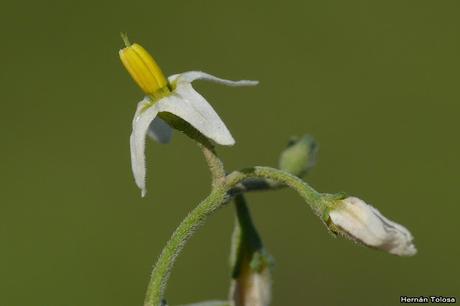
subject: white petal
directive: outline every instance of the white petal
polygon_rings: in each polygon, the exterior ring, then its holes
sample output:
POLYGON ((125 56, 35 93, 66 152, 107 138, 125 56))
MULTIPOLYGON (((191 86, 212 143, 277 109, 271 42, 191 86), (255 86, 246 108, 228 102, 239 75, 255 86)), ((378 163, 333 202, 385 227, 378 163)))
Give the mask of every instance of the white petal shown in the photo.
POLYGON ((192 71, 170 76, 168 79, 171 84, 175 82, 179 83, 184 82, 190 83, 196 80, 205 80, 218 83, 229 86, 254 86, 258 84, 258 81, 249 80, 245 80, 233 81, 219 78, 201 71, 192 71))
POLYGON ((222 145, 233 145, 235 142, 227 128, 220 118, 211 106, 200 94, 195 91, 189 83, 183 82, 185 83, 178 83, 176 88, 171 95, 162 99, 158 102, 155 105, 160 112, 169 112, 185 120, 205 136, 222 145))
POLYGON ((163 120, 159 117, 156 117, 151 123, 148 129, 148 135, 156 141, 162 144, 165 144, 170 143, 172 136, 173 131, 171 127, 163 120))
POLYGON ((413 238, 410 232, 403 226, 385 218, 379 211, 358 198, 353 197, 349 197, 343 200, 343 206, 333 210, 329 214, 332 222, 337 226, 344 231, 354 239, 360 241, 365 245, 384 250, 392 254, 403 256, 409 256, 413 255, 417 252, 415 247, 412 242, 413 238))
POLYGON ((403 256, 411 256, 416 254, 417 250, 413 242, 413 237, 409 230, 405 227, 399 224, 388 219, 384 216, 375 208, 369 205, 369 207, 373 212, 376 217, 380 219, 383 227, 387 233, 386 239, 384 243, 380 247, 380 248, 387 251, 392 254, 403 256))
POLYGON ((145 183, 146 170, 145 165, 145 138, 149 127, 152 121, 154 120, 158 113, 157 107, 152 106, 148 107, 150 102, 145 98, 143 101, 139 102, 133 121, 133 130, 130 139, 131 157, 132 169, 136 184, 142 190, 142 196, 145 196, 146 192, 145 183))

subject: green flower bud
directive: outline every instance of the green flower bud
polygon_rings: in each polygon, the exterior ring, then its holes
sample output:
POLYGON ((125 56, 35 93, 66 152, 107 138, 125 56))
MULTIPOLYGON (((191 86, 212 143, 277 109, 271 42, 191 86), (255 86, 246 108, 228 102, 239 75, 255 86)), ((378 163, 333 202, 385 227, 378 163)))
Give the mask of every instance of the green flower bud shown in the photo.
POLYGON ((318 150, 318 146, 316 142, 311 135, 305 135, 301 137, 293 137, 289 142, 286 149, 281 153, 279 161, 279 168, 284 171, 288 172, 299 177, 304 177, 315 164, 316 160, 316 155, 318 150))

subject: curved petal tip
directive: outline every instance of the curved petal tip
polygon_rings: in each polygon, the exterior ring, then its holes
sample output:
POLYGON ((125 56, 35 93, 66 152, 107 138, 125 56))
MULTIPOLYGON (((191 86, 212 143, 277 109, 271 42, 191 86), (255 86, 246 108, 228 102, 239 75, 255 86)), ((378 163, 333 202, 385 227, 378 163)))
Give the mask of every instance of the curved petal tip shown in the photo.
POLYGON ((190 71, 179 74, 173 75, 168 78, 171 83, 176 82, 174 81, 190 83, 196 80, 205 80, 229 86, 235 86, 233 87, 242 86, 254 86, 259 84, 259 81, 253 80, 242 80, 234 81, 220 78, 210 74, 200 71, 190 71))
POLYGON ((236 143, 234 139, 231 135, 230 133, 227 134, 219 135, 219 137, 214 137, 213 139, 217 144, 222 145, 228 146, 232 146, 236 143))

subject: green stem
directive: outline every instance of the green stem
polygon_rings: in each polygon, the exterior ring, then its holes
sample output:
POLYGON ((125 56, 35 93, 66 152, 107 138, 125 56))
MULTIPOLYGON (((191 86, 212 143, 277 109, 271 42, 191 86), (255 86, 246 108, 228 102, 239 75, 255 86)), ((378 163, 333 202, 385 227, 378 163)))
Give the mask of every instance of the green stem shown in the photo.
POLYGON ((215 187, 218 185, 222 185, 225 179, 225 171, 222 162, 216 154, 214 146, 210 140, 203 135, 187 122, 179 117, 176 116, 170 113, 160 113, 159 116, 175 129, 180 131, 195 141, 198 145, 202 151, 212 176, 212 186, 215 187))
MULTIPOLYGON (((211 194, 189 213, 176 230, 162 251, 158 260, 153 270, 148 287, 144 305, 147 306, 160 306, 168 279, 172 268, 177 257, 189 239, 211 214, 224 205, 225 198, 228 191, 243 181, 250 178, 265 178, 288 186, 297 191, 320 217, 327 204, 323 199, 322 195, 309 186, 309 185, 300 179, 284 171, 267 167, 255 167, 239 171, 233 172, 226 177, 221 184, 215 184, 211 194)), ((211 171, 216 178, 220 172, 219 167, 211 171)), ((215 154, 210 156, 211 160, 218 159, 215 154)))
POLYGON ((233 187, 245 180, 253 178, 261 178, 270 180, 289 187, 296 191, 314 211, 320 217, 327 205, 327 201, 325 201, 324 195, 315 190, 303 180, 287 172, 273 168, 267 167, 253 167, 237 171, 235 171, 227 175, 227 185, 233 187))
MULTIPOLYGON (((226 193, 222 186, 225 181, 225 171, 222 163, 215 152, 214 148, 210 142, 201 142, 197 140, 197 142, 202 151, 212 176, 212 185, 213 189, 210 195, 197 206, 182 222, 173 234, 166 246, 162 251, 152 273, 150 282, 148 286, 144 304, 150 306, 161 305, 161 301, 163 297, 166 284, 169 278, 170 272, 177 256, 181 251, 184 245, 206 218, 221 206, 224 197, 226 193)), ((185 130, 190 132, 190 129, 185 130)))
POLYGON ((204 145, 198 142, 198 144, 202 151, 211 173, 212 179, 212 187, 214 188, 223 185, 225 181, 225 172, 222 161, 218 157, 215 151, 214 147, 204 145))
POLYGON ((146 306, 156 306, 161 305, 161 301, 163 297, 164 292, 171 270, 177 257, 180 253, 186 243, 196 230, 203 224, 207 217, 219 208, 225 194, 225 190, 221 188, 213 190, 209 196, 204 200, 193 210, 192 210, 175 231, 163 250, 153 270, 148 287, 144 304, 146 306))

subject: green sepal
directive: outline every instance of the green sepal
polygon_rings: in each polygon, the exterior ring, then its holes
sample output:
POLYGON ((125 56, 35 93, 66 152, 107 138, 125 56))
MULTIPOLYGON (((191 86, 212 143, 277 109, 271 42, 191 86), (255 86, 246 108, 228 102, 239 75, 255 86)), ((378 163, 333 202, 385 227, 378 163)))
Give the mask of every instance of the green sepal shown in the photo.
POLYGON ((237 214, 237 218, 232 238, 232 245, 230 258, 231 270, 231 275, 233 279, 238 278, 243 268, 243 265, 249 264, 250 269, 256 272, 260 272, 265 268, 272 268, 274 260, 264 248, 262 241, 252 220, 249 209, 242 195, 238 195, 235 199, 235 203, 237 214))
POLYGON ((272 256, 264 249, 261 250, 254 253, 253 252, 252 258, 250 262, 250 267, 252 271, 259 273, 263 271, 263 270, 267 268, 271 269, 274 265, 274 260, 272 256))

